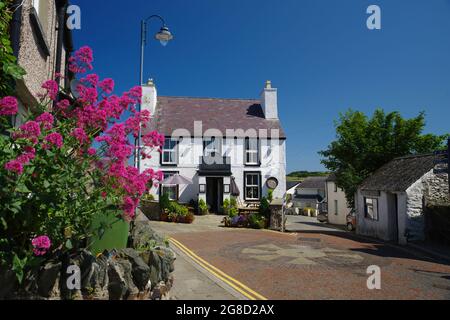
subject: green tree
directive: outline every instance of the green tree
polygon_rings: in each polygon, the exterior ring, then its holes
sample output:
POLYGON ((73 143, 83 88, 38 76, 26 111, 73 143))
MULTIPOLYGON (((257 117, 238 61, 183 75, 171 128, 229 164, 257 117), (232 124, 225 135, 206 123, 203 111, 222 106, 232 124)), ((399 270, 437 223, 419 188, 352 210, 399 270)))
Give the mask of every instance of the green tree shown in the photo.
POLYGON ((443 143, 448 135, 437 136, 432 134, 422 134, 425 124, 425 113, 420 113, 417 117, 410 119, 404 119, 399 112, 386 113, 381 109, 377 109, 370 119, 364 113, 350 109, 345 113, 340 115, 339 120, 335 122, 337 138, 325 150, 318 153, 323 157, 322 162, 327 169, 336 173, 337 185, 345 191, 349 206, 354 208, 354 195, 361 182, 377 169, 397 157, 413 154, 428 153, 443 148, 443 143))

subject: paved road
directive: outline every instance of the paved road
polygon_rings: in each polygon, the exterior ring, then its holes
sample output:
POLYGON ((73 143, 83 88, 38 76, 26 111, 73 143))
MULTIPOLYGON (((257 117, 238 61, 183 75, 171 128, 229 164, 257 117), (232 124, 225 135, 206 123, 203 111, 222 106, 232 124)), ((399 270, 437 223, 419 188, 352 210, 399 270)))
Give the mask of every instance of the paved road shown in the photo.
POLYGON ((351 234, 315 223, 314 219, 306 219, 303 223, 298 221, 304 219, 297 217, 289 218, 288 225, 295 225, 297 232, 285 234, 262 230, 234 229, 227 229, 220 227, 220 216, 198 217, 194 225, 180 225, 158 222, 149 222, 155 230, 177 240, 197 255, 222 271, 268 299, 450 299, 450 265, 386 244, 358 238, 351 234), (374 264, 381 268, 381 290, 367 290, 367 268, 374 264))

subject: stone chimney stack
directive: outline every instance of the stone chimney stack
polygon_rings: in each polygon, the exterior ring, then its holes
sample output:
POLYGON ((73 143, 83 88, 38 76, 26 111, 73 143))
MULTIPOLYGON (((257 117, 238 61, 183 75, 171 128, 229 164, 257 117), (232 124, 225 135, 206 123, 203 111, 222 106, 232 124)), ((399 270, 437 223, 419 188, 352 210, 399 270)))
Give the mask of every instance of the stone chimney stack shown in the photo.
POLYGON ((261 102, 262 106, 265 116, 266 119, 271 120, 278 120, 277 91, 277 89, 272 87, 271 81, 266 81, 265 87, 261 95, 261 102))
POLYGON ((148 110, 153 115, 155 111, 157 103, 157 92, 153 79, 149 79, 147 83, 142 85, 142 99, 141 110, 148 110))

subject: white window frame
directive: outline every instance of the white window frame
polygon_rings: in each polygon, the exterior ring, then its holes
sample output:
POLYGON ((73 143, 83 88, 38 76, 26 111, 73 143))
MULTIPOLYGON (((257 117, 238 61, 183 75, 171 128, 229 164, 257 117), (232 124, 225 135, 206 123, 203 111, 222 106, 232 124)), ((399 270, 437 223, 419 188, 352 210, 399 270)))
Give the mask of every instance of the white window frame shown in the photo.
POLYGON ((245 157, 245 164, 248 165, 259 165, 259 140, 255 138, 246 138, 244 144, 245 151, 244 149, 245 157), (251 146, 251 142, 256 142, 256 147, 255 145, 251 146), (254 162, 248 159, 252 159, 253 158, 254 162))
POLYGON ((178 163, 178 141, 174 139, 170 138, 165 138, 164 147, 163 145, 161 163, 164 165, 177 165, 178 163), (168 157, 174 160, 170 161, 165 161, 165 155, 167 154, 171 154, 173 155, 168 157), (168 146, 171 147, 166 149, 166 144, 168 141, 174 145, 171 144, 168 146))
POLYGON ((365 218, 374 221, 379 221, 379 213, 378 202, 378 198, 365 197, 364 200, 364 214, 365 218))
POLYGON ((245 200, 248 201, 260 201, 261 189, 260 173, 252 172, 246 172, 244 175, 244 184, 245 200), (257 192, 257 195, 249 198, 247 190, 251 188, 252 189, 256 188, 257 192), (248 184, 248 179, 247 181, 248 176, 253 176, 257 178, 256 183, 256 185, 253 181, 252 184, 248 184))
POLYGON ((222 140, 221 138, 213 137, 204 137, 203 142, 204 151, 203 153, 205 157, 216 156, 222 156, 222 140))
MULTIPOLYGON (((176 188, 174 189, 175 193, 175 197, 170 197, 170 194, 172 193, 168 193, 169 195, 169 200, 174 201, 178 201, 179 193, 179 186, 177 185, 171 185, 161 184, 161 196, 164 195, 165 191, 165 189, 171 189, 176 188)), ((164 180, 173 175, 177 174, 177 172, 163 172, 164 176, 164 180)))

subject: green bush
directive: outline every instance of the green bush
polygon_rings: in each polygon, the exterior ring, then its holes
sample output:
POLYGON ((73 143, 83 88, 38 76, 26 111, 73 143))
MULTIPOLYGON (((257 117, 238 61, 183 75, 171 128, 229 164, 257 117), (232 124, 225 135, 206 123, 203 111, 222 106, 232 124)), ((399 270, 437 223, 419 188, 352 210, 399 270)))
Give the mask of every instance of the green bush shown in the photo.
POLYGON ((199 213, 199 214, 203 215, 207 215, 208 213, 208 207, 204 200, 202 199, 200 199, 198 203, 199 213))
POLYGON ((268 196, 267 199, 269 202, 270 204, 273 200, 273 194, 274 190, 270 189, 268 192, 268 196))
POLYGON ((258 214, 250 214, 248 218, 248 223, 251 228, 257 229, 261 229, 265 228, 266 224, 266 218, 258 214))
POLYGON ((164 193, 164 194, 160 196, 160 200, 159 201, 161 210, 168 209, 170 205, 170 201, 169 196, 167 193, 164 193))
POLYGON ((264 196, 261 200, 259 211, 259 214, 264 217, 269 218, 270 216, 270 204, 267 198, 265 197, 264 196))
POLYGON ((225 199, 223 204, 224 214, 228 215, 231 219, 232 218, 238 215, 238 211, 236 199, 232 198, 230 199, 225 199))

